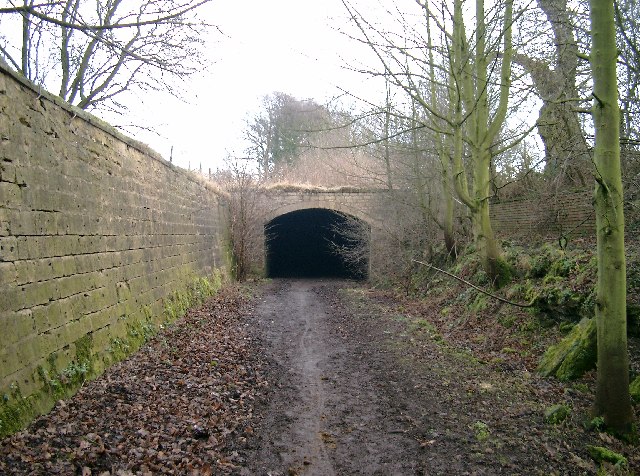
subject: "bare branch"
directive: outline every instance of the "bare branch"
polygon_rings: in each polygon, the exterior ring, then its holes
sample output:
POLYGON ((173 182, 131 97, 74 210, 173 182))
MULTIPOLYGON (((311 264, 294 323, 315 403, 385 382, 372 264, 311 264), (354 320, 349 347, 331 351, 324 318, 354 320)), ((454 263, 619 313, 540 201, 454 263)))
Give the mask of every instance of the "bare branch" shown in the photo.
POLYGON ((176 12, 163 16, 147 20, 141 20, 136 22, 107 24, 101 25, 91 25, 79 22, 72 22, 58 19, 42 13, 37 9, 41 6, 26 5, 0 8, 0 14, 12 14, 31 15, 43 21, 62 27, 87 32, 95 32, 127 28, 135 28, 148 25, 153 25, 170 23, 175 24, 172 21, 201 6, 213 0, 201 0, 193 4, 189 4, 176 12))

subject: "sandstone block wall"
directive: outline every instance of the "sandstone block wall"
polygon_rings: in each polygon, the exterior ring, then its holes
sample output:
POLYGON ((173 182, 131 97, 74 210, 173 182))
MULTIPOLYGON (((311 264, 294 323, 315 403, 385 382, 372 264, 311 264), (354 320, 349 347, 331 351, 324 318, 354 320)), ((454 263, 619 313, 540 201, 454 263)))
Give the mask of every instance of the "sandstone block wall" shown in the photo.
POLYGON ((37 393, 43 384, 38 368, 64 369, 78 353, 79 342, 86 343, 89 335, 92 353, 98 355, 111 349, 115 340, 125 337, 130 322, 150 317, 161 319, 164 300, 181 289, 196 276, 205 276, 224 264, 220 245, 225 223, 221 198, 214 188, 188 173, 172 166, 143 145, 121 135, 95 118, 69 107, 8 71, 0 70, 0 396, 18 387, 23 396, 37 393))
POLYGON ((380 197, 385 195, 385 192, 348 190, 304 190, 297 191, 264 191, 259 201, 262 205, 265 223, 279 215, 306 208, 318 208, 329 209, 352 215, 367 222, 373 226, 384 222, 387 211, 382 209, 380 205, 380 197))
MULTIPOLYGON (((385 190, 330 189, 326 190, 301 187, 298 191, 278 190, 269 190, 262 193, 259 201, 263 217, 262 221, 264 225, 274 218, 286 213, 311 208, 319 208, 332 210, 353 216, 367 223, 370 227, 369 246, 369 270, 370 276, 374 276, 388 273, 389 261, 385 258, 388 254, 386 248, 395 245, 389 241, 389 228, 393 226, 395 213, 394 198, 385 190)), ((264 258, 264 249, 259 254, 264 258)), ((258 265, 264 267, 264 261, 258 265)))

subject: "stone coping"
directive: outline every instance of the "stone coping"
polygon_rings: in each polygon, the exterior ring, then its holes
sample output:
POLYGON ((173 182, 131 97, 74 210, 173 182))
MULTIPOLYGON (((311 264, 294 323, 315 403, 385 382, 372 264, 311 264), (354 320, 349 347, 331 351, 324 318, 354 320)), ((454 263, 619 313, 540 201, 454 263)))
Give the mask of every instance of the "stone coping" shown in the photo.
POLYGON ((46 90, 41 86, 34 83, 12 69, 4 63, 0 61, 0 71, 30 90, 37 94, 39 98, 45 99, 66 111, 73 117, 77 117, 94 127, 99 129, 143 154, 157 161, 176 172, 182 174, 189 179, 200 184, 214 192, 218 195, 226 198, 227 194, 219 189, 221 188, 192 172, 175 165, 168 161, 159 153, 146 144, 130 137, 125 134, 105 121, 90 113, 67 102, 46 90))

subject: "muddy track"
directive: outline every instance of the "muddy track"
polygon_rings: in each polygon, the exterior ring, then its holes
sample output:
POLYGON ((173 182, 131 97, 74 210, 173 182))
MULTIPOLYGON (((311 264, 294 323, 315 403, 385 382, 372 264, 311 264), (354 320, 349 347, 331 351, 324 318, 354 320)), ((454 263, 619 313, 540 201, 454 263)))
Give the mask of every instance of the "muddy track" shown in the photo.
POLYGON ((628 468, 605 466, 608 475, 640 474, 640 449, 616 444, 610 436, 586 428, 591 399, 584 391, 540 377, 522 368, 477 360, 471 352, 441 334, 420 314, 413 315, 402 300, 348 282, 313 280, 278 280, 249 287, 227 289, 160 332, 133 356, 113 367, 24 430, 0 441, 0 474, 31 475, 128 475, 167 474, 267 476, 340 475, 555 475, 570 476, 603 474, 588 454, 587 445, 619 448, 629 460, 628 468), (560 425, 545 422, 545 409, 560 402, 570 405, 571 413, 560 425))
POLYGON ((331 301, 327 298, 338 290, 336 283, 313 280, 283 280, 272 283, 255 310, 255 332, 260 334, 264 353, 275 368, 273 375, 278 375, 260 429, 258 441, 253 442, 254 449, 250 452, 246 474, 300 474, 311 475, 374 474, 397 475, 414 474, 418 442, 406 434, 402 416, 376 384, 367 361, 357 358, 349 341, 336 323, 331 301))
MULTIPOLYGON (((611 444, 611 440, 584 427, 589 404, 581 394, 519 368, 504 368, 481 362, 469 352, 443 340, 425 320, 409 316, 394 299, 377 298, 369 291, 347 282, 312 280, 278 280, 267 284, 247 323, 258 355, 264 359, 263 369, 271 387, 255 410, 255 431, 239 451, 243 463, 239 474, 265 476, 332 475, 592 475, 599 471, 586 450, 587 444, 611 444), (545 409, 558 402, 571 402, 572 416, 559 427, 544 422, 545 409)), ((624 470, 608 468, 612 474, 635 474, 624 470)))

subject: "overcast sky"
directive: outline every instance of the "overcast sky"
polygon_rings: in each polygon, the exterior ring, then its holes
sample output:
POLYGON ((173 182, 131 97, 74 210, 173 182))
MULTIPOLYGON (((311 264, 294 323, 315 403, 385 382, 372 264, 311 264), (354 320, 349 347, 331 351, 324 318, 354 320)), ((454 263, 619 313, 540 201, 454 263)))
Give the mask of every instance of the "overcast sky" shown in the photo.
MULTIPOLYGON (((375 82, 344 67, 362 61, 373 63, 370 52, 340 33, 339 28, 347 23, 347 13, 340 0, 260 0, 230 1, 218 0, 206 8, 207 20, 217 25, 223 34, 213 32, 207 43, 207 54, 211 63, 208 71, 190 78, 185 84, 186 104, 166 96, 151 96, 136 98, 130 106, 130 120, 157 130, 160 135, 136 131, 135 136, 168 158, 173 154, 173 162, 183 167, 214 169, 221 166, 227 154, 244 156, 241 137, 245 119, 255 113, 263 96, 275 91, 287 93, 299 99, 313 99, 322 103, 341 93, 338 86, 359 94, 371 95, 375 82)), ((374 7, 377 2, 367 0, 367 7, 374 7)))

